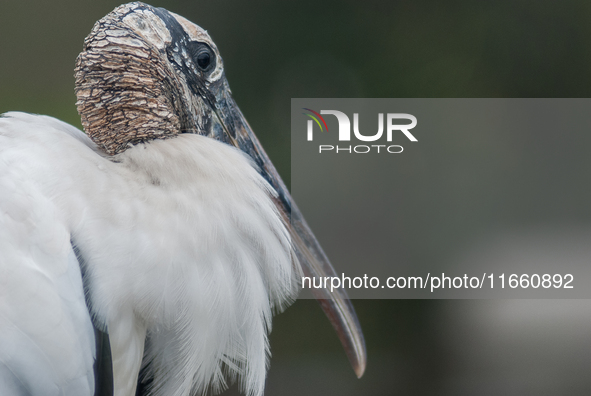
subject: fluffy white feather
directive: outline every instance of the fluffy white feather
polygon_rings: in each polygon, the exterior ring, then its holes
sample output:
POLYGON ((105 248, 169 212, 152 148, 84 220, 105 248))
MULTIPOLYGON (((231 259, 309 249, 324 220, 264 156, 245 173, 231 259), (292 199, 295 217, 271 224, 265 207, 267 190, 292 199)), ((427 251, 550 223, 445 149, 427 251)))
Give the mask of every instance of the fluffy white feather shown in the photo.
MULTIPOLYGON (((87 344, 90 337, 89 318, 79 313, 84 306, 79 273, 72 258, 70 238, 79 250, 86 274, 92 313, 96 324, 109 331, 113 357, 116 394, 132 396, 143 355, 144 339, 147 334, 144 362, 155 379, 153 395, 182 396, 203 392, 210 386, 217 390, 225 386, 225 378, 238 378, 243 389, 250 395, 262 395, 268 351, 267 339, 273 309, 287 306, 297 291, 289 233, 271 198, 274 192, 259 174, 248 157, 235 148, 198 135, 181 135, 172 139, 137 145, 109 160, 98 154, 92 142, 80 131, 54 119, 20 113, 8 113, 0 122, 0 242, 11 246, 10 250, 0 249, 0 269, 18 268, 18 274, 8 280, 13 285, 0 288, 0 318, 20 309, 16 326, 23 329, 31 312, 44 315, 35 318, 37 325, 53 318, 66 303, 54 302, 41 312, 15 308, 32 299, 15 298, 11 293, 20 291, 16 276, 25 277, 31 289, 42 287, 48 276, 31 277, 34 272, 50 272, 59 266, 69 268, 69 284, 52 281, 38 297, 71 293, 67 321, 86 323, 69 331, 87 344)), ((77 345, 72 337, 63 336, 61 341, 75 351, 77 345)), ((3 332, 0 345, 9 345, 14 337, 3 332)), ((88 371, 89 348, 79 357, 88 371)), ((64 369, 68 376, 75 377, 74 370, 64 369)), ((87 371, 87 385, 93 385, 87 371)))
POLYGON ((73 136, 84 141, 84 135, 75 129, 47 117, 35 117, 13 112, 14 118, 0 118, 0 387, 2 395, 64 395, 69 396, 90 395, 94 393, 93 363, 94 359, 94 333, 85 303, 79 266, 70 243, 70 234, 63 212, 53 198, 60 192, 52 186, 53 173, 46 183, 40 181, 55 170, 38 152, 50 151, 51 147, 44 147, 33 139, 29 142, 26 138, 44 132, 74 141, 73 136))

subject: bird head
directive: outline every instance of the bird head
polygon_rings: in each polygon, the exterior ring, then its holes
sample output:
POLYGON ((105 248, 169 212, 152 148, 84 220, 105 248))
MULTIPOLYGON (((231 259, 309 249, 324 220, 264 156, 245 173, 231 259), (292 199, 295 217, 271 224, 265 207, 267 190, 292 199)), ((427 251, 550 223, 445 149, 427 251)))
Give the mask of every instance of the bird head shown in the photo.
MULTIPOLYGON (((172 139, 181 134, 189 133, 203 135, 236 147, 251 157, 261 174, 278 194, 273 198, 279 212, 287 222, 297 263, 307 276, 337 276, 329 261, 252 130, 232 98, 219 51, 206 31, 182 17, 166 10, 138 2, 121 5, 95 24, 76 63, 76 85, 77 105, 85 131, 107 156, 115 156, 140 143, 146 143, 158 139, 172 139)), ((344 290, 312 289, 313 293, 335 328, 357 375, 361 377, 365 368, 366 354, 363 336, 354 310, 344 290)))

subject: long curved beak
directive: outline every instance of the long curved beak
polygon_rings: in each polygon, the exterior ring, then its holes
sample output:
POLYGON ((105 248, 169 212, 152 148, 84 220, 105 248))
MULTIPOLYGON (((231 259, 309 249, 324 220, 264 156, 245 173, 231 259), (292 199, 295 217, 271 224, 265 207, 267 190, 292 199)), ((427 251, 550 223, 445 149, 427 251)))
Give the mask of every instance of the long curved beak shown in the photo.
MULTIPOLYGON (((286 217, 291 219, 290 230, 295 251, 305 275, 311 277, 337 276, 327 257, 297 206, 293 201, 284 183, 266 154, 252 130, 227 89, 222 89, 212 107, 215 113, 212 117, 213 125, 209 132, 212 137, 224 141, 237 147, 251 156, 260 168, 261 175, 274 187, 278 194, 277 206, 286 217)), ((366 363, 366 349, 363 334, 357 316, 345 290, 341 288, 335 289, 332 293, 328 290, 323 288, 317 289, 311 288, 312 293, 319 303, 335 329, 339 337, 357 377, 361 377, 365 371, 366 363)))

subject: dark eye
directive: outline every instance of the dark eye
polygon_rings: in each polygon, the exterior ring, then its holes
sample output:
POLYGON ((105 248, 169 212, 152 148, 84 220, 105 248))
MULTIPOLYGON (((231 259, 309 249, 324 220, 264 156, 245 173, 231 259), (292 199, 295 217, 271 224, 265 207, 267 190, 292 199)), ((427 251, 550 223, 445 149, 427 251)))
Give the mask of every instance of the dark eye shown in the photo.
POLYGON ((198 69, 204 73, 208 73, 215 68, 216 64, 216 56, 214 50, 210 46, 202 42, 192 41, 187 43, 187 49, 188 55, 191 59, 194 66, 190 66, 198 69))
POLYGON ((205 51, 203 51, 197 55, 197 63, 200 68, 204 70, 210 65, 211 59, 209 52, 205 51))

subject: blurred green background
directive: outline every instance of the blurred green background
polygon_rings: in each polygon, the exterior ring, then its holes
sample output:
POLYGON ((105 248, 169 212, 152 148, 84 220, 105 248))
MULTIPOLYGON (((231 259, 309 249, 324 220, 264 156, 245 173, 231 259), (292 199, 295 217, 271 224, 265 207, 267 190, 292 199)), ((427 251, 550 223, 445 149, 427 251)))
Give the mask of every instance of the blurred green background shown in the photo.
MULTIPOLYGON (((236 100, 286 182, 289 183, 290 97, 589 97, 591 92, 591 3, 583 1, 374 1, 178 1, 151 1, 184 16, 208 30, 222 53, 228 78, 236 100)), ((369 359, 366 375, 357 381, 326 318, 313 301, 300 301, 275 319, 271 342, 273 354, 266 395, 305 395, 554 394, 589 394, 591 383, 588 374, 591 368, 591 315, 585 301, 418 301, 412 300, 354 301, 366 337, 369 359)), ((73 70, 76 57, 94 23, 121 3, 115 1, 65 0, 0 0, 0 112, 15 110, 52 115, 80 127, 75 105, 73 70)))

